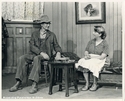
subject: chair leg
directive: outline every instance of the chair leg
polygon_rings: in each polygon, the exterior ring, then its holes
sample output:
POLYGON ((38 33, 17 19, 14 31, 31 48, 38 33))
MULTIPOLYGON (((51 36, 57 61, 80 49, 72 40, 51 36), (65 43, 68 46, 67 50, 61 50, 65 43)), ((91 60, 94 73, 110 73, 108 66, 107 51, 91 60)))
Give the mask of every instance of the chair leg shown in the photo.
POLYGON ((28 64, 27 71, 26 82, 26 86, 28 86, 28 77, 29 73, 28 75, 29 68, 29 66, 28 64))
POLYGON ((31 64, 27 64, 27 71, 26 82, 26 86, 28 86, 28 82, 29 84, 28 80, 29 82, 28 78, 30 73, 30 71, 33 65, 31 62, 31 64))
POLYGON ((28 75, 26 78, 26 86, 28 86, 28 75))
POLYGON ((99 80, 101 80, 101 73, 99 73, 99 80))

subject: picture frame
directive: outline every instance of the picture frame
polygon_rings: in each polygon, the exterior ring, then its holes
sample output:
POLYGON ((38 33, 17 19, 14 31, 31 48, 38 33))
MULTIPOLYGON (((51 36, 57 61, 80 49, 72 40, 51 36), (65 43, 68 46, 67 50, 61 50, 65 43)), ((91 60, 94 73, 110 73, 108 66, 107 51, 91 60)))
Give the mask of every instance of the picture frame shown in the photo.
POLYGON ((105 6, 105 2, 75 2, 75 6, 76 18, 76 24, 88 24, 101 23, 105 23, 106 21, 106 13, 105 6))

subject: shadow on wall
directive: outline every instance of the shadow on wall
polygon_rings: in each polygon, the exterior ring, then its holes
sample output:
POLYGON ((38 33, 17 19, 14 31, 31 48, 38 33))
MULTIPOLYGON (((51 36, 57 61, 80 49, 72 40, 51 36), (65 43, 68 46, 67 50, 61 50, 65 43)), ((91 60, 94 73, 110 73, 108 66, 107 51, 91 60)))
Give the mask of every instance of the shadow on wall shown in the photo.
POLYGON ((114 50, 113 54, 113 58, 112 56, 111 61, 115 62, 122 61, 122 51, 120 50, 114 50))
POLYGON ((67 43, 67 50, 68 52, 72 52, 75 53, 75 50, 77 46, 78 45, 74 44, 75 43, 71 40, 67 40, 66 45, 67 43))

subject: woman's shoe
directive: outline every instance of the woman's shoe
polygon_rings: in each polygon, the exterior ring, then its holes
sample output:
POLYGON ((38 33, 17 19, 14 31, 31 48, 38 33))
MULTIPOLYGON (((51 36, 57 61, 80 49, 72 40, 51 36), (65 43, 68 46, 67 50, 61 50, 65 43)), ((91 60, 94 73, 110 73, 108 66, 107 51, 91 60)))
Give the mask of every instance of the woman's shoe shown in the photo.
POLYGON ((88 84, 87 86, 86 84, 82 89, 82 91, 87 91, 89 88, 88 84))
POLYGON ((92 91, 96 91, 98 88, 99 87, 95 84, 93 84, 91 88, 88 90, 92 91))

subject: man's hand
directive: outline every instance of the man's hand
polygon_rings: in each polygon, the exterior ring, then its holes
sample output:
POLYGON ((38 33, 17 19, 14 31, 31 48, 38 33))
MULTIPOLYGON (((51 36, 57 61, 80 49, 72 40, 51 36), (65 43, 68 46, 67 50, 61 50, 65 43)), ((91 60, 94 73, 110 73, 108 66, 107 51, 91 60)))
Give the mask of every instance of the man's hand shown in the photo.
POLYGON ((59 52, 58 51, 55 57, 55 60, 59 60, 61 57, 61 53, 59 52))
POLYGON ((48 55, 46 53, 42 52, 39 54, 41 55, 45 58, 43 59, 49 60, 50 59, 48 55))

